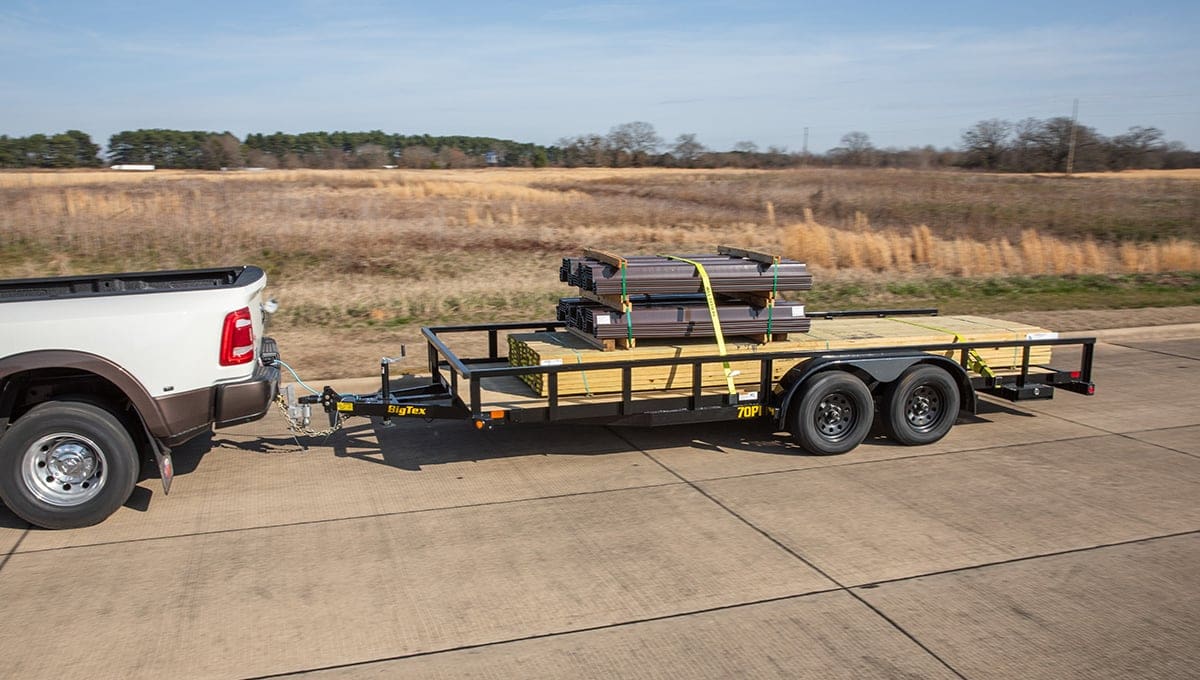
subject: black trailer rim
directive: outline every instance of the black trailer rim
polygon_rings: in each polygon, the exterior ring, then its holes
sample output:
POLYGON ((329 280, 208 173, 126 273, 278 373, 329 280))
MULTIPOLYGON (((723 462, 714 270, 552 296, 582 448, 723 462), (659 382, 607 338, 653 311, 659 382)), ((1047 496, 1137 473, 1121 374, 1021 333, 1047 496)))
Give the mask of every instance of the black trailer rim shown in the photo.
POLYGON ((927 432, 933 429, 940 423, 945 410, 945 397, 940 389, 928 384, 923 384, 913 388, 905 402, 905 416, 910 427, 914 430, 920 432, 927 432))
POLYGON ((852 430, 856 421, 856 411, 852 397, 844 392, 833 392, 822 398, 814 414, 814 422, 816 429, 824 439, 834 442, 844 439, 852 430))

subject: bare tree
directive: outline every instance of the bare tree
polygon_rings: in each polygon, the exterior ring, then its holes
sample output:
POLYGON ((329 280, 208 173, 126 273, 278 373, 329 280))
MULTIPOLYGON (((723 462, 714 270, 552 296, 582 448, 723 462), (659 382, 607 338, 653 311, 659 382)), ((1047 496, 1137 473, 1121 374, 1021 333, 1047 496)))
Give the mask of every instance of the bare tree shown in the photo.
POLYGON ((442 168, 454 169, 460 168, 473 167, 472 159, 465 153, 458 149, 450 147, 446 147, 440 150, 437 155, 438 165, 442 168))
POLYGON ((690 164, 706 151, 706 147, 697 140, 697 135, 693 133, 685 133, 678 136, 672 149, 672 154, 680 161, 690 164))
POLYGON ((406 147, 401 152, 399 164, 409 168, 429 168, 433 166, 436 159, 434 152, 427 147, 418 145, 406 147))
POLYGON ((241 142, 231 133, 226 132, 208 136, 201 148, 200 167, 213 170, 234 167, 244 167, 245 163, 243 159, 241 142))
POLYGON ((745 140, 743 141, 739 141, 734 144, 732 150, 735 152, 750 154, 757 153, 759 149, 758 145, 754 141, 745 140))
POLYGON ((609 148, 604 138, 594 132, 573 137, 563 137, 556 143, 562 150, 564 164, 569 167, 588 166, 600 167, 609 164, 609 148))
POLYGON ((664 141, 658 136, 653 125, 642 121, 635 121, 616 126, 611 129, 608 136, 609 145, 614 151, 627 153, 631 155, 638 154, 654 154, 664 141))
POLYGON ((998 119, 991 119, 978 122, 962 134, 962 147, 965 154, 963 165, 967 167, 977 167, 989 170, 993 170, 1000 167, 1008 145, 1009 136, 1013 128, 1012 122, 998 119))
POLYGON ((830 155, 846 163, 854 165, 873 165, 875 158, 875 148, 866 132, 852 131, 844 135, 841 139, 841 146, 830 151, 830 155))
POLYGON ((1074 123, 1070 117, 1056 117, 1044 120, 1028 119, 1019 123, 1015 145, 1022 160, 1020 169, 1024 171, 1065 172, 1073 126, 1076 138, 1075 169, 1084 171, 1104 169, 1107 160, 1105 152, 1106 140, 1091 127, 1074 123))
POLYGON ((272 153, 256 149, 249 149, 246 154, 248 166, 274 169, 279 167, 280 160, 272 153))
POLYGON ((388 163, 389 159, 389 155, 387 149, 378 144, 369 143, 358 146, 355 150, 355 166, 362 168, 378 168, 388 163))
POLYGON ((1132 126, 1125 134, 1114 136, 1111 141, 1110 167, 1117 170, 1129 168, 1159 168, 1163 166, 1167 149, 1163 133, 1160 129, 1153 127, 1132 126))

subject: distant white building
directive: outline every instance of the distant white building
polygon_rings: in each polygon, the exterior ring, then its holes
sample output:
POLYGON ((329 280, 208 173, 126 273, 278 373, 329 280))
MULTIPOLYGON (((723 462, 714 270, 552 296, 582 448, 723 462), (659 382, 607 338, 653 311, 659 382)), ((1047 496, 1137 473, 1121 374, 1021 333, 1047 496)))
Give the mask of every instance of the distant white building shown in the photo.
POLYGON ((152 164, 118 164, 110 166, 112 170, 129 171, 154 171, 157 167, 152 164))

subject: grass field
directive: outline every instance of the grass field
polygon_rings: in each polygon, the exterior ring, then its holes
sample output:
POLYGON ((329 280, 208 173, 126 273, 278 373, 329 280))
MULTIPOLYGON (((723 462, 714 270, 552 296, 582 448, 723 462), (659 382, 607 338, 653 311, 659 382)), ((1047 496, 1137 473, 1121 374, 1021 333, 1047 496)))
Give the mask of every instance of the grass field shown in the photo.
POLYGON ((818 279, 807 299, 810 308, 937 303, 951 311, 1199 304, 1200 295, 1200 173, 1125 173, 1095 177, 1006 176, 945 172, 819 169, 776 171, 613 169, 541 170, 495 169, 448 171, 283 171, 230 173, 0 172, 0 278, 251 263, 265 267, 283 307, 277 323, 281 333, 373 327, 378 337, 413 341, 417 326, 440 321, 543 318, 552 315, 554 299, 570 291, 557 281, 558 260, 587 246, 637 253, 709 251, 720 242, 777 251, 810 263, 818 279))

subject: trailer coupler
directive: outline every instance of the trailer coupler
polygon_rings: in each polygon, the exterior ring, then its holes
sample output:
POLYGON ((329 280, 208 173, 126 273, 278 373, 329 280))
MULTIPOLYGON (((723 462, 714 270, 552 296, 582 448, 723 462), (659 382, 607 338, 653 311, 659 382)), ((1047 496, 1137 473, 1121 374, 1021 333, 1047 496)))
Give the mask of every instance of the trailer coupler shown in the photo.
POLYGON ((380 418, 383 425, 390 425, 393 418, 451 419, 465 419, 470 417, 469 411, 450 396, 440 384, 431 385, 367 394, 340 394, 327 385, 320 395, 300 397, 300 403, 318 404, 332 416, 363 416, 380 418))

